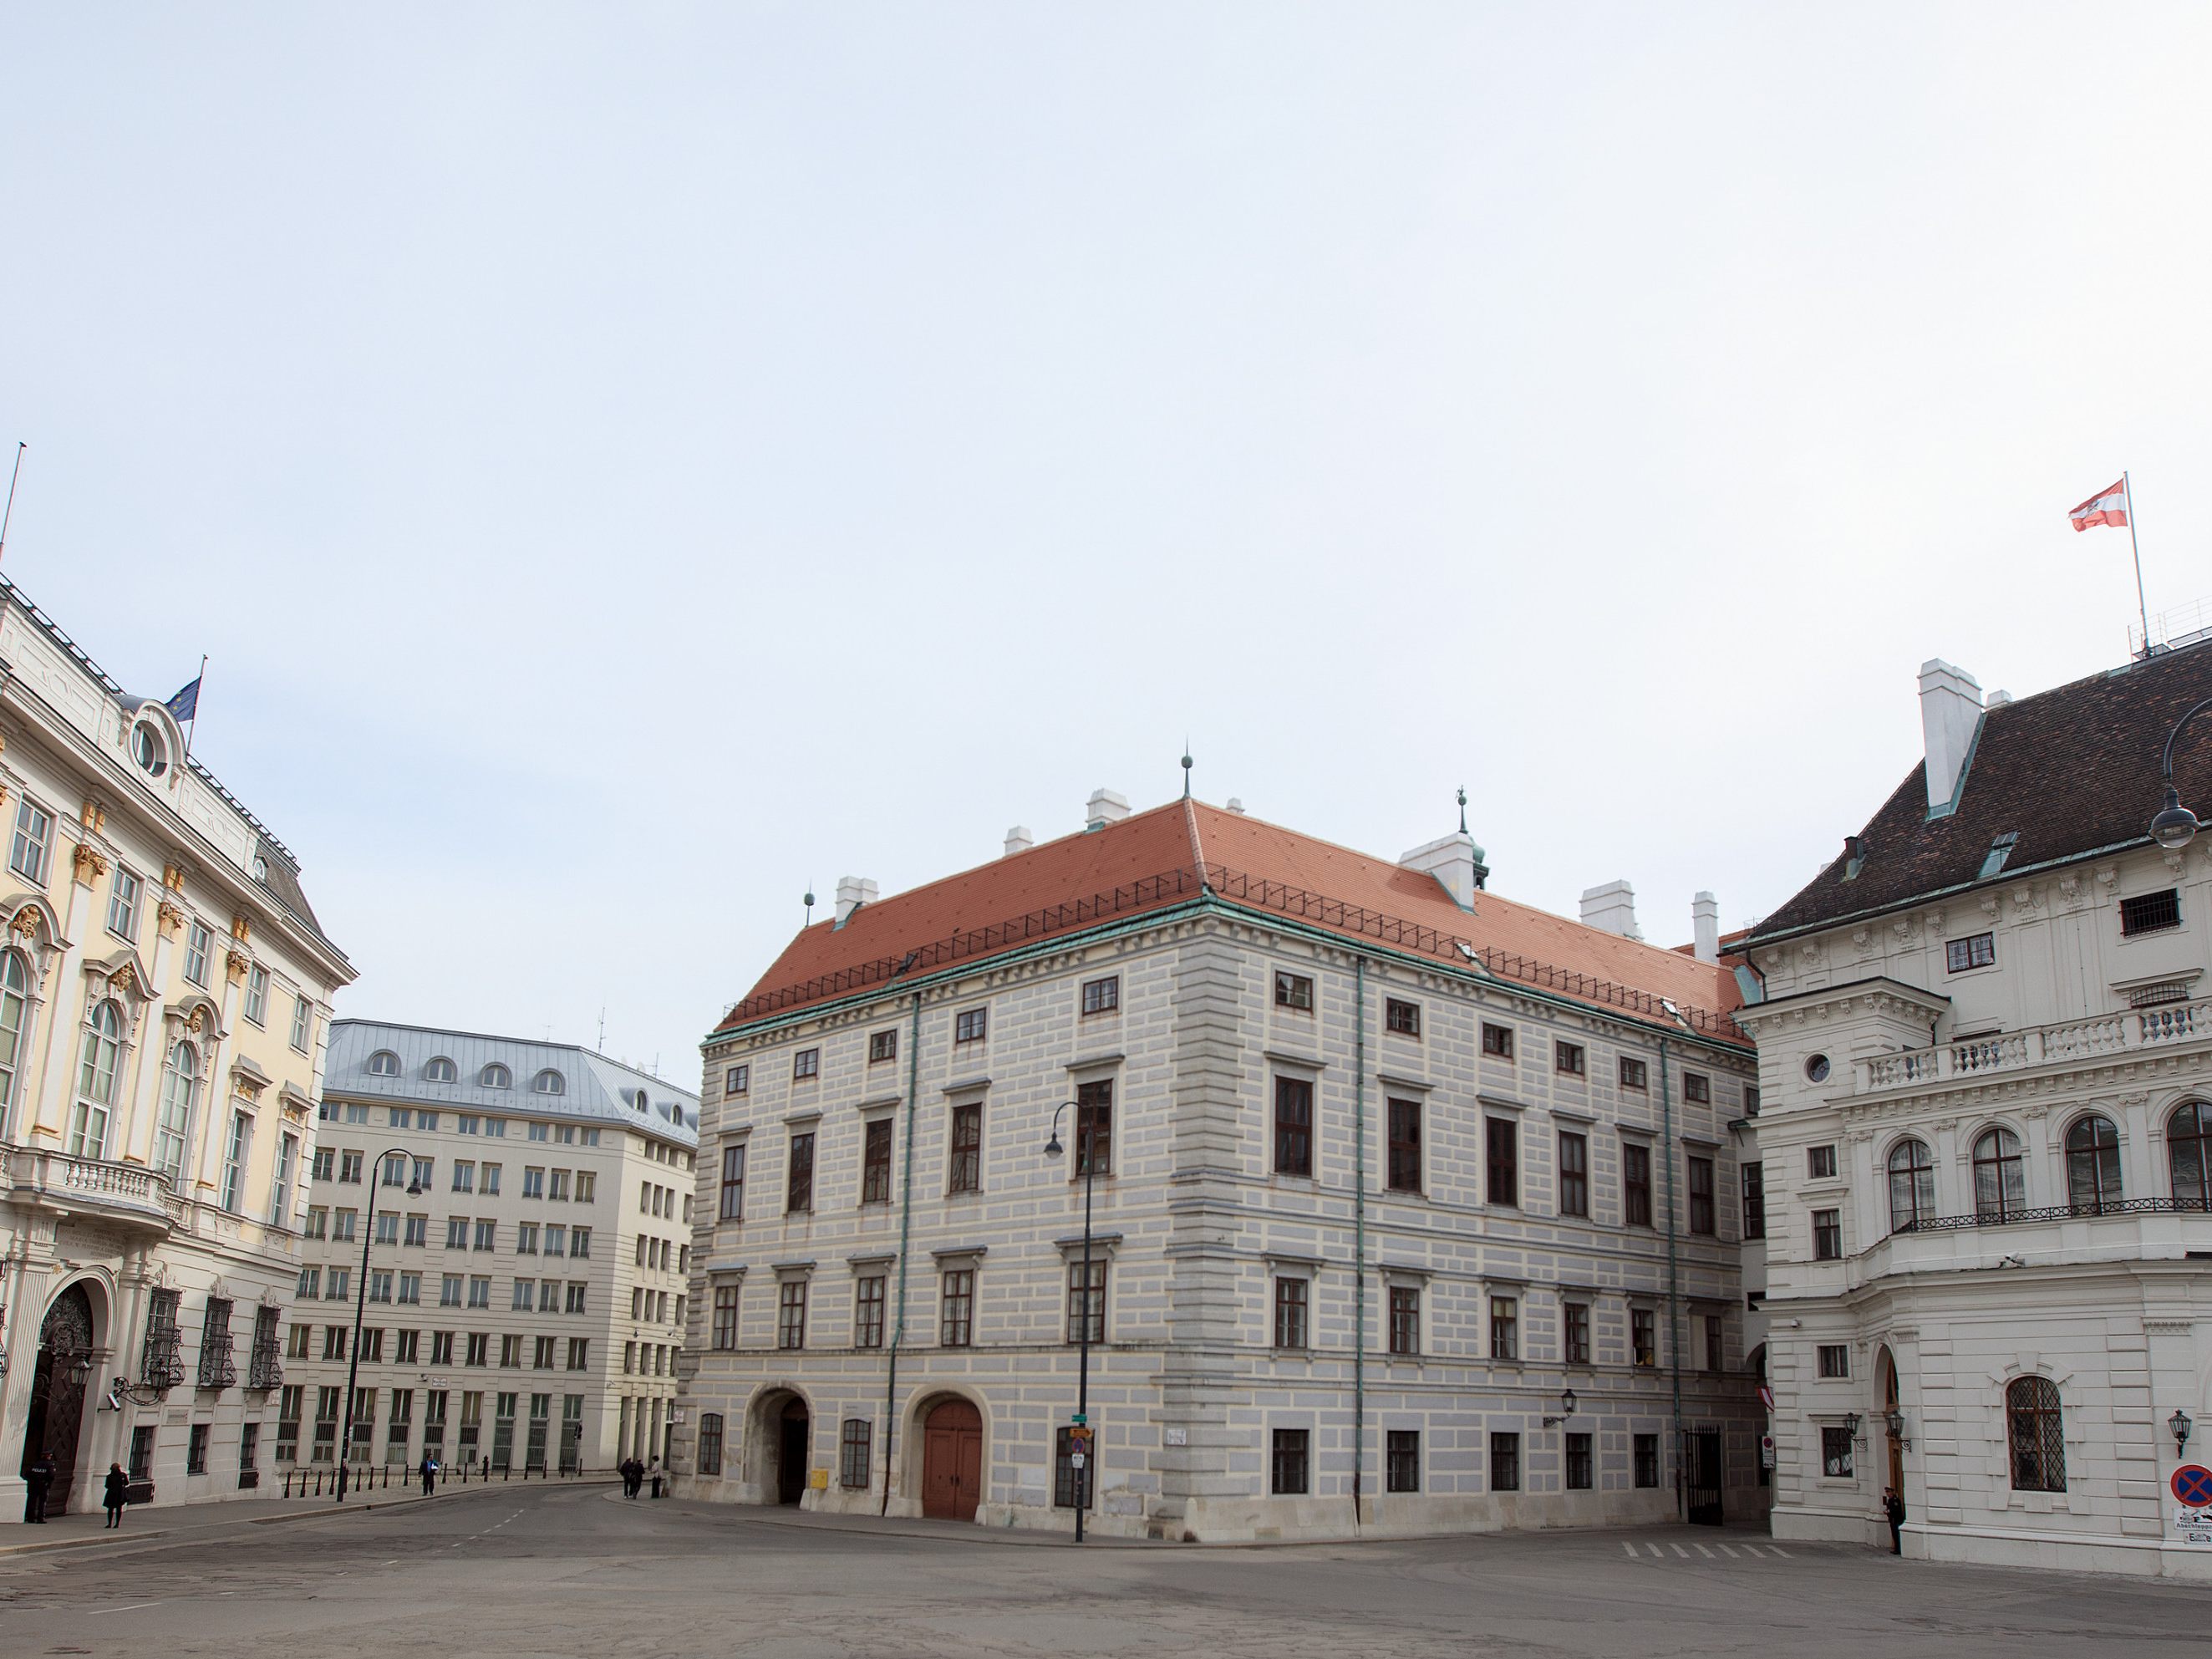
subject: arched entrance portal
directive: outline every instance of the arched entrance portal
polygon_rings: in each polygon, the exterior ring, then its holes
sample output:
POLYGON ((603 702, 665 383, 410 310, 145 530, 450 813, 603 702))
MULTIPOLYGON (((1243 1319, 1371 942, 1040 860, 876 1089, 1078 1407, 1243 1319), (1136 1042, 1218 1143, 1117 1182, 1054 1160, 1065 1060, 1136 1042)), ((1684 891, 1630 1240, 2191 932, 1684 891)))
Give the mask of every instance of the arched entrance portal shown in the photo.
POLYGON ((982 1425, 977 1407, 964 1399, 946 1399, 931 1408, 924 1422, 923 1512, 927 1517, 974 1521, 981 1490, 982 1425))
POLYGON ((811 1417, 805 1401, 794 1397, 787 1403, 781 1415, 778 1446, 778 1502, 782 1504, 799 1504, 805 1489, 810 1455, 811 1417))
POLYGON ((93 1309, 82 1284, 70 1286, 55 1301, 43 1322, 23 1442, 21 1472, 25 1474, 42 1449, 49 1454, 55 1473, 46 1499, 49 1515, 67 1514, 76 1463, 86 1385, 93 1364, 93 1309))
POLYGON ((1887 1443, 1887 1485, 1902 1496, 1904 1486, 1903 1444, 1899 1379, 1892 1352, 1885 1346, 1879 1352, 1877 1362, 1877 1379, 1881 1392, 1887 1443))

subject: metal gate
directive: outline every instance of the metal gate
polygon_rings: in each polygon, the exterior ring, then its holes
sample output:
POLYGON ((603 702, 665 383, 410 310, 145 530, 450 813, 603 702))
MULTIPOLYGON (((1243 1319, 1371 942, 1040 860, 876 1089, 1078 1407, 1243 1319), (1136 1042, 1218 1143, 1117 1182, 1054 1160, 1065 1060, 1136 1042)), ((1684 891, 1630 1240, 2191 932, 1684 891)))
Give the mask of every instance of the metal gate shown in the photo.
POLYGON ((1682 1461, 1686 1519, 1692 1524, 1723 1524, 1724 1471, 1722 1434, 1718 1430, 1698 1429, 1683 1431, 1682 1461))

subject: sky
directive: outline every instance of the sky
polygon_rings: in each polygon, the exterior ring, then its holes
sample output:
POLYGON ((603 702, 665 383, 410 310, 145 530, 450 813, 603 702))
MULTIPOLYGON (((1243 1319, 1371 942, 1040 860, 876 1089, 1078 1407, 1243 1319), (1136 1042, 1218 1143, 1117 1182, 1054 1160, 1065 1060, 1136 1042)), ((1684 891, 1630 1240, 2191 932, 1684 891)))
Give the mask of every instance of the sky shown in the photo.
POLYGON ((1698 888, 1733 927, 1779 906, 1919 762, 1918 665, 1938 656, 2020 696, 2125 661, 2137 599, 2125 532, 2071 532, 2066 510, 2131 469, 2152 613, 2210 597, 2212 10, 2200 5, 726 4, 37 5, 6 0, 0 33, 0 441, 29 443, 1 568, 129 689, 167 696, 210 657, 195 752, 296 852, 324 926, 360 969, 342 1014, 586 1042, 696 1086, 699 1040, 845 874, 898 890, 994 857, 1009 825, 1067 834, 1100 786, 1148 806, 1177 793, 1187 740, 1200 796, 1387 857, 1452 830, 1462 784, 1498 893, 1571 915, 1584 888, 1625 877, 1655 943, 1684 943, 1698 888))

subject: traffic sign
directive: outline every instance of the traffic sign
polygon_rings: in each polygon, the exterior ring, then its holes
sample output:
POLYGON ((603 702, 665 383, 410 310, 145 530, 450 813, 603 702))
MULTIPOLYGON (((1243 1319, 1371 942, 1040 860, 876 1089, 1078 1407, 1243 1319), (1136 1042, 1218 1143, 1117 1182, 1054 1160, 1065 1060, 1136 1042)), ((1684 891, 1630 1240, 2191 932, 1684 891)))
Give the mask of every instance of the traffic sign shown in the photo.
POLYGON ((1073 1468, 1081 1470, 1085 1465, 1085 1455, 1079 1451, 1071 1454, 1070 1462, 1073 1468))
POLYGON ((2212 1508, 2212 1469, 2198 1464, 2188 1464, 2179 1467, 2172 1477, 2170 1486, 2175 1498, 2184 1506, 2199 1509, 2212 1508))
POLYGON ((1085 1413, 1079 1412, 1073 1414, 1071 1419, 1072 1424, 1078 1426, 1085 1425, 1087 1421, 1087 1417, 1085 1413))
POLYGON ((1070 1428, 1070 1439, 1079 1446, 1092 1437, 1093 1431, 1083 1425, 1079 1424, 1070 1428))

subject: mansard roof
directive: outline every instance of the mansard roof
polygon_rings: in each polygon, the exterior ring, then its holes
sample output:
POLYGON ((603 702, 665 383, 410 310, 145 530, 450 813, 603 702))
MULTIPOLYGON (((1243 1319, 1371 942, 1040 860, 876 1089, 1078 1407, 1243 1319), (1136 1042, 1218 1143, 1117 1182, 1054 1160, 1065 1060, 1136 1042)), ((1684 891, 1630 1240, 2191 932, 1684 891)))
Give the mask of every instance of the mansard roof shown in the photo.
POLYGON ((1745 1041, 1727 1014, 1741 1001, 1732 971, 1479 890, 1470 914, 1431 875, 1198 800, 1178 800, 1093 830, 1067 836, 858 908, 842 925, 828 920, 803 929, 717 1028, 718 1034, 792 1011, 1016 951, 1052 938, 1207 900, 1274 912, 1312 928, 1562 995, 1645 1024, 1674 1027, 1659 1002, 1673 1000, 1698 1034, 1731 1042, 1745 1041))
MULTIPOLYGON (((1984 711, 1955 807, 1948 816, 1930 819, 1923 766, 1916 764, 1859 834, 1861 864, 1853 876, 1846 851, 1753 930, 1749 945, 1988 884, 2012 881, 2033 869, 2150 846, 2147 824, 2161 805, 2160 750, 2174 722, 2195 703, 2212 696, 2212 641, 2168 651, 1984 711), (1981 874, 2000 837, 2017 836, 1995 872, 1981 874)), ((2212 714, 2185 730, 2175 752, 2175 777, 2185 802, 2206 813, 2212 800, 2212 714)))

